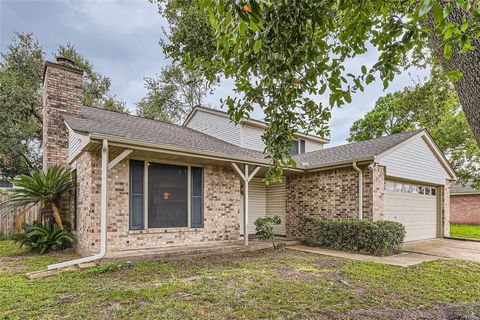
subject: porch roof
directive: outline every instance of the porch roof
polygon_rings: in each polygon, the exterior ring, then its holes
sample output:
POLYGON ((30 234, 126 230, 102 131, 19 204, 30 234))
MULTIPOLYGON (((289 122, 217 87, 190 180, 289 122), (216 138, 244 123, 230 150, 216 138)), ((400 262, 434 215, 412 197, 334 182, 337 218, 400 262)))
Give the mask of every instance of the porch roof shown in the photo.
POLYGON ((178 149, 180 148, 188 151, 205 153, 213 155, 218 155, 233 159, 246 160, 261 163, 268 164, 268 160, 266 160, 263 153, 258 151, 242 148, 198 131, 185 127, 165 122, 143 118, 132 115, 107 110, 99 108, 83 106, 82 116, 73 116, 65 115, 65 121, 69 127, 76 132, 90 135, 97 134, 104 135, 131 142, 145 142, 154 145, 160 145, 166 148, 178 149))

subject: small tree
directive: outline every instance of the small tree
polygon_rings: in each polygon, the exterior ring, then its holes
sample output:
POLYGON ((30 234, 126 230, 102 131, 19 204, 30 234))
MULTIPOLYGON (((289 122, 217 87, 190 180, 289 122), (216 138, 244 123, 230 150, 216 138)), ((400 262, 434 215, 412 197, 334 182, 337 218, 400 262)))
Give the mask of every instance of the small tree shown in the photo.
POLYGON ((36 204, 39 204, 40 210, 40 218, 41 222, 54 220, 58 227, 63 229, 61 217, 58 207, 62 195, 73 190, 75 183, 72 176, 72 170, 56 165, 49 168, 46 172, 42 171, 33 172, 31 176, 23 175, 18 178, 15 182, 16 188, 10 191, 13 194, 9 200, 1 204, 2 206, 20 204, 25 206, 24 210, 20 213, 16 220, 16 227, 18 231, 21 228, 28 210, 36 204))
POLYGON ((267 240, 271 239, 272 240, 273 248, 277 250, 277 245, 275 244, 274 237, 274 233, 273 226, 275 225, 279 225, 281 222, 281 218, 277 215, 276 215, 272 217, 271 216, 267 216, 262 218, 258 218, 255 222, 254 221, 256 233, 261 240, 267 240))

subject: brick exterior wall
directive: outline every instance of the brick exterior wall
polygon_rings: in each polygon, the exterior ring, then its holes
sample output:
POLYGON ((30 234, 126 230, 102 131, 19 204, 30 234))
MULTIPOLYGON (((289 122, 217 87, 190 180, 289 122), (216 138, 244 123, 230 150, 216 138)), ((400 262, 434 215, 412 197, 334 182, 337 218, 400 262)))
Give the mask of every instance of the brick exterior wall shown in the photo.
MULTIPOLYGON (((107 254, 120 251, 198 244, 213 242, 239 240, 240 180, 233 170, 226 167, 204 166, 204 228, 170 228, 129 231, 129 160, 125 159, 108 172, 108 187, 107 254)), ((78 241, 77 251, 83 255, 98 253, 100 246, 100 210, 101 158, 99 153, 84 152, 75 163, 77 168, 80 191, 77 203, 78 220, 77 237, 78 241)))
MULTIPOLYGON (((326 220, 335 220, 358 219, 358 173, 352 167, 342 168, 288 176, 286 182, 286 219, 287 237, 298 238, 302 236, 300 228, 301 217, 303 216, 326 220)), ((363 208, 364 219, 377 220, 381 218, 383 210, 384 168, 379 166, 370 171, 366 166, 362 166, 364 199, 363 208)))
POLYGON ((67 165, 68 153, 68 130, 64 124, 63 115, 67 114, 74 115, 80 115, 83 95, 83 71, 67 65, 66 64, 47 62, 45 66, 43 96, 43 168, 45 169, 52 165, 67 165))
POLYGON ((468 195, 450 195, 451 218, 450 222, 454 224, 463 224, 480 225, 480 194, 472 194, 468 195))
POLYGON ((442 222, 442 237, 449 237, 450 235, 450 217, 451 213, 450 198, 450 187, 451 181, 447 180, 444 187, 443 186, 440 201, 440 205, 442 209, 442 213, 441 211, 443 221, 442 222))
POLYGON ((101 179, 101 158, 99 153, 83 152, 71 166, 77 169, 77 228, 75 232, 77 239, 76 249, 80 254, 85 255, 94 253, 98 253, 100 245, 100 201, 101 179))

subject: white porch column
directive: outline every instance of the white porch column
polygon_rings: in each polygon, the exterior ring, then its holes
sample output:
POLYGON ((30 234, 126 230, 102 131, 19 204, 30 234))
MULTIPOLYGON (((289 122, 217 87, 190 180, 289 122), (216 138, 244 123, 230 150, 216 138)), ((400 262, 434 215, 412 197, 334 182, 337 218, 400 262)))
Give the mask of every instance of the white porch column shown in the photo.
POLYGON ((260 167, 256 167, 249 175, 249 168, 248 164, 244 164, 244 172, 242 172, 236 163, 231 163, 237 173, 239 174, 243 181, 244 187, 244 212, 243 217, 244 223, 243 228, 244 226, 244 243, 247 247, 249 243, 248 234, 248 209, 249 201, 248 190, 249 182, 255 175, 259 171, 260 167))

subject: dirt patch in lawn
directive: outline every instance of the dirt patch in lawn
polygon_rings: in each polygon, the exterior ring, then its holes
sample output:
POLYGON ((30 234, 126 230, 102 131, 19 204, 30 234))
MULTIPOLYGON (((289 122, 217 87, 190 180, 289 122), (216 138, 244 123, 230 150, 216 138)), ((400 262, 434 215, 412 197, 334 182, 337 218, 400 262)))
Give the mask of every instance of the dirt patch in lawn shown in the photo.
POLYGON ((430 308, 397 309, 354 310, 348 311, 335 311, 323 312, 318 315, 320 319, 329 319, 348 320, 352 319, 359 320, 369 320, 373 319, 384 320, 416 320, 420 319, 437 320, 480 320, 480 305, 465 305, 461 306, 453 304, 443 304, 430 308))

